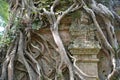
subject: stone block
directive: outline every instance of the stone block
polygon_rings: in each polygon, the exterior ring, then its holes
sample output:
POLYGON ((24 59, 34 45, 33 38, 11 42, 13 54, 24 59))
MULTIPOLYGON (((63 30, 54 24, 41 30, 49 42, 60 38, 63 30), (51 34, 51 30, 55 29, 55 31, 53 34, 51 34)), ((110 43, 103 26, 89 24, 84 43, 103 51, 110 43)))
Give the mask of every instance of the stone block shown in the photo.
POLYGON ((97 62, 98 64, 99 59, 97 59, 97 55, 99 52, 100 48, 71 48, 70 51, 73 56, 77 59, 76 64, 84 73, 91 76, 96 76, 93 78, 88 78, 85 80, 98 80, 98 67, 97 62))

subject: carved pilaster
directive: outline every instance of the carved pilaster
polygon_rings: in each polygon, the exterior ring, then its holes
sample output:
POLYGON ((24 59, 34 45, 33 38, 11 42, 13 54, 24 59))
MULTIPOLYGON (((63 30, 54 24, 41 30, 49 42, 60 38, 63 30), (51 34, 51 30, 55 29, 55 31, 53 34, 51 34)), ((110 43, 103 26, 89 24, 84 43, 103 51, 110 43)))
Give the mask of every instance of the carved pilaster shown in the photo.
POLYGON ((95 37, 94 30, 94 26, 93 24, 89 25, 82 24, 78 21, 80 20, 78 20, 74 22, 73 23, 70 28, 70 33, 72 38, 71 40, 71 44, 69 45, 69 49, 71 53, 77 60, 77 62, 76 63, 79 68, 85 73, 91 76, 95 76, 95 78, 89 78, 86 80, 98 80, 98 68, 97 64, 99 60, 97 57, 98 52, 99 54, 100 47, 98 42, 96 40, 95 42, 94 35, 95 37))

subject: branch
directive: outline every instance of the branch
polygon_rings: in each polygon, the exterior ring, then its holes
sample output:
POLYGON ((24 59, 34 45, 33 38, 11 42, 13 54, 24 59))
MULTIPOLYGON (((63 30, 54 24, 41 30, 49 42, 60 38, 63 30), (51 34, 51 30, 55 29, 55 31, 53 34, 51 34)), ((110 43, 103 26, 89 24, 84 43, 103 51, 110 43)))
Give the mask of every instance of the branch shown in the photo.
POLYGON ((67 54, 71 57, 69 58, 72 58, 73 62, 73 66, 76 74, 79 74, 80 78, 83 80, 86 78, 95 78, 95 76, 88 75, 81 70, 76 64, 77 59, 69 54, 67 54))
POLYGON ((38 75, 38 79, 40 79, 41 75, 41 71, 40 73, 41 69, 41 68, 38 62, 38 61, 35 60, 33 56, 30 55, 28 51, 25 50, 26 54, 30 59, 33 64, 36 64, 34 65, 35 67, 34 68, 36 72, 38 75))
POLYGON ((111 46, 117 50, 118 49, 118 45, 116 37, 114 30, 114 27, 111 23, 109 19, 103 16, 102 16, 104 23, 105 21, 106 27, 104 28, 106 28, 108 35, 109 40, 110 38, 110 42, 111 46))
POLYGON ((97 13, 101 15, 105 16, 110 19, 113 19, 114 17, 114 16, 110 10, 105 6, 102 4, 101 3, 97 4, 95 4, 97 3, 93 0, 91 2, 90 8, 91 7, 94 12, 95 10, 95 13, 97 13))
POLYGON ((99 32, 99 37, 100 37, 102 41, 110 52, 111 52, 111 56, 113 67, 114 70, 116 68, 116 64, 115 55, 114 56, 115 52, 114 50, 108 41, 107 40, 105 36, 98 23, 95 16, 94 12, 90 9, 88 7, 84 6, 83 8, 91 15, 94 23, 97 28, 98 34, 99 32))
POLYGON ((97 30, 99 34, 99 35, 103 42, 109 50, 113 53, 115 53, 114 50, 107 40, 105 36, 98 23, 96 19, 96 17, 93 11, 87 7, 85 6, 83 6, 83 7, 92 17, 94 23, 97 28, 97 30))
POLYGON ((54 8, 60 3, 60 0, 55 0, 52 6, 51 7, 51 12, 53 13, 54 12, 54 8))
POLYGON ((77 6, 70 11, 73 12, 81 8, 82 6, 83 8, 83 2, 81 5, 77 4, 79 5, 75 5, 77 6))
POLYGON ((61 20, 64 16, 70 12, 71 12, 71 11, 74 7, 76 4, 75 3, 72 5, 66 10, 61 14, 63 15, 58 16, 57 21, 58 25, 59 24, 61 20))
POLYGON ((18 43, 19 39, 17 39, 15 43, 15 45, 13 49, 10 54, 10 61, 8 65, 8 78, 9 80, 13 80, 14 78, 14 63, 15 57, 17 50, 18 43))
POLYGON ((120 24, 120 17, 116 12, 112 10, 113 16, 114 14, 115 20, 117 20, 120 24))
POLYGON ((52 12, 47 11, 44 7, 43 10, 43 14, 46 15, 46 16, 48 19, 51 25, 52 23, 53 25, 53 19, 52 21, 51 15, 53 15, 52 12))

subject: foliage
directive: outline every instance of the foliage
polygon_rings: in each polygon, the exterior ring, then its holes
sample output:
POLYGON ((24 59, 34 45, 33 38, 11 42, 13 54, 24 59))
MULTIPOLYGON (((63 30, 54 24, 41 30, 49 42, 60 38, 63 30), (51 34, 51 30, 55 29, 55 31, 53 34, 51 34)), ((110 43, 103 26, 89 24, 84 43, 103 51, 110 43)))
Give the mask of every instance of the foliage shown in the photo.
MULTIPOLYGON (((41 9, 45 8, 49 10, 52 5, 54 1, 55 0, 41 0, 39 5, 38 5, 40 9, 41 9)), ((57 9, 58 11, 65 10, 67 7, 68 9, 68 5, 69 6, 72 4, 72 0, 66 0, 68 1, 62 0, 60 1, 60 5, 58 7, 57 5, 57 9), (68 3, 69 3, 70 4, 68 4, 68 3)))
POLYGON ((9 7, 7 2, 4 0, 0 0, 0 17, 1 15, 6 22, 7 22, 8 18, 8 7, 9 7))
POLYGON ((44 8, 50 8, 50 4, 51 6, 54 0, 41 0, 41 4, 39 4, 39 6, 41 9, 44 8))
POLYGON ((15 37, 15 35, 16 35, 14 31, 15 31, 14 27, 13 29, 9 30, 6 38, 4 40, 3 35, 4 34, 3 32, 0 36, 0 47, 5 45, 8 46, 9 46, 11 42, 15 37))

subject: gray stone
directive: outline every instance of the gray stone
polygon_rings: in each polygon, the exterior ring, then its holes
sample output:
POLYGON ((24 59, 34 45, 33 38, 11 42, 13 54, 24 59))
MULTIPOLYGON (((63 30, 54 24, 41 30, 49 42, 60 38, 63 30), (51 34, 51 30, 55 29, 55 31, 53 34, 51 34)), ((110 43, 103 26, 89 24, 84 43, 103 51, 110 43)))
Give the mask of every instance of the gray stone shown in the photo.
POLYGON ((79 68, 85 73, 88 75, 92 76, 96 76, 93 78, 89 78, 86 80, 98 80, 98 66, 97 64, 99 60, 97 57, 98 52, 99 54, 100 47, 98 42, 96 40, 95 42, 94 35, 95 37, 94 30, 95 29, 93 24, 89 25, 83 24, 79 21, 81 20, 77 20, 73 22, 70 28, 70 33, 72 37, 71 42, 71 43, 68 48, 69 48, 70 51, 77 60, 76 63, 79 68))

